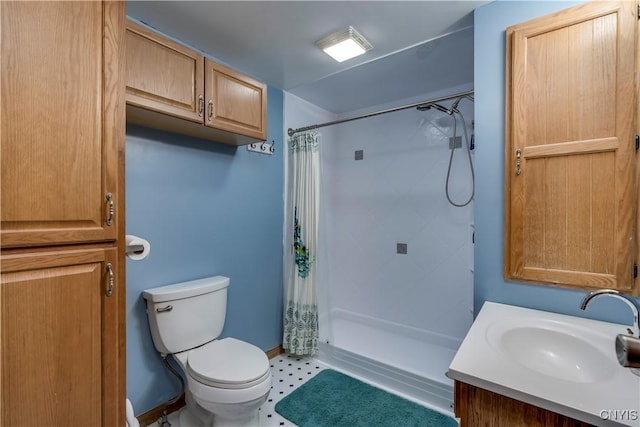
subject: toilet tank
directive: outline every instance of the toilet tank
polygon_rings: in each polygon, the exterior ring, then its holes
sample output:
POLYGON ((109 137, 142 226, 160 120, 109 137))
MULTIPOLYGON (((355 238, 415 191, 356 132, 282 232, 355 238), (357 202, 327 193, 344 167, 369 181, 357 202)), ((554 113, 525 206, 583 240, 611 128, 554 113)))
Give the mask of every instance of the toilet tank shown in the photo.
POLYGON ((147 312, 152 337, 155 347, 160 353, 167 354, 177 353, 197 347, 215 339, 221 334, 226 317, 227 289, 231 279, 221 276, 214 276, 150 289, 143 291, 143 296, 147 302, 147 312))

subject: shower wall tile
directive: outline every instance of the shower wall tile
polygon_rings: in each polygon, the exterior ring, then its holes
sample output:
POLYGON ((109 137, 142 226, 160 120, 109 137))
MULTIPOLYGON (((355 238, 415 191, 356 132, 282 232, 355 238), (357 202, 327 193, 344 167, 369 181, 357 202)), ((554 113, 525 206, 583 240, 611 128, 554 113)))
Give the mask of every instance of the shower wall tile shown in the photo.
MULTIPOLYGON (((341 125, 335 128, 332 140, 322 139, 322 148, 331 153, 331 160, 324 159, 322 168, 331 170, 331 182, 322 189, 331 201, 330 207, 321 209, 332 226, 321 240, 330 254, 328 264, 322 267, 331 271, 331 282, 319 284, 319 293, 326 292, 332 309, 340 309, 462 339, 472 322, 473 281, 471 270, 473 262, 472 227, 472 204, 463 208, 452 207, 445 198, 445 182, 450 153, 448 146, 453 127, 452 120, 438 112, 407 110, 341 125), (396 242, 407 243, 409 249, 406 255, 396 253, 396 242), (354 161, 354 150, 365 150, 364 160, 354 161)), ((450 195, 458 203, 467 199, 471 191, 471 177, 465 152, 458 149, 454 153, 451 172, 450 195)), ((472 117, 472 108, 463 101, 461 106, 469 124, 472 117)), ((459 124, 456 134, 461 135, 462 129, 459 124)))

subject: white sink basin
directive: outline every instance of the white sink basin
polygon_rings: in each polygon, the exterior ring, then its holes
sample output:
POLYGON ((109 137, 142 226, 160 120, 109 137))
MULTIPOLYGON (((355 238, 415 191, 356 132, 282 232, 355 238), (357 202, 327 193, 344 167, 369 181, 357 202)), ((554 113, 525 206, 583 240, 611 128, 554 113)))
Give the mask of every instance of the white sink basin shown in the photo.
POLYGON ((614 362, 588 340, 595 337, 583 336, 552 329, 560 325, 547 322, 543 325, 508 327, 496 324, 489 328, 488 334, 491 344, 499 350, 504 352, 525 368, 553 378, 580 383, 590 383, 603 380, 611 376, 615 368, 614 362))
POLYGON ((640 427, 640 378, 618 364, 615 349, 615 335, 627 333, 627 325, 610 323, 490 302, 486 302, 478 315, 449 367, 448 376, 453 379, 509 397, 598 426, 629 426, 640 427), (610 414, 618 414, 616 419, 610 414))

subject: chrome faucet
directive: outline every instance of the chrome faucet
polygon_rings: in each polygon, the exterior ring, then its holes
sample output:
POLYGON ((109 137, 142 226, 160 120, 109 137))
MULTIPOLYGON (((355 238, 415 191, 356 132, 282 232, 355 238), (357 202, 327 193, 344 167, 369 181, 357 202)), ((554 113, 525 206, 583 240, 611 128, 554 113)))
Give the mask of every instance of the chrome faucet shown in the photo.
POLYGON ((631 309, 634 316, 633 331, 629 328, 629 333, 638 339, 640 337, 639 314, 639 310, 637 305, 631 298, 624 294, 623 294, 616 290, 606 289, 596 291, 593 291, 587 294, 583 299, 580 306, 581 310, 586 310, 591 301, 602 296, 608 296, 623 300, 631 309))

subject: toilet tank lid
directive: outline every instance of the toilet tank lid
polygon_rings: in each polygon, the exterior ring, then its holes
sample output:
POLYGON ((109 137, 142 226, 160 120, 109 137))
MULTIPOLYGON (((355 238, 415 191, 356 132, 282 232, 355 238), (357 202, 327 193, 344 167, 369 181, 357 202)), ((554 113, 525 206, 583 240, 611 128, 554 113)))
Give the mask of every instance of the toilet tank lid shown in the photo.
POLYGON ((173 284, 155 288, 149 289, 143 291, 143 297, 147 300, 153 302, 161 302, 187 298, 220 290, 229 286, 230 279, 223 276, 215 276, 189 281, 173 284))

